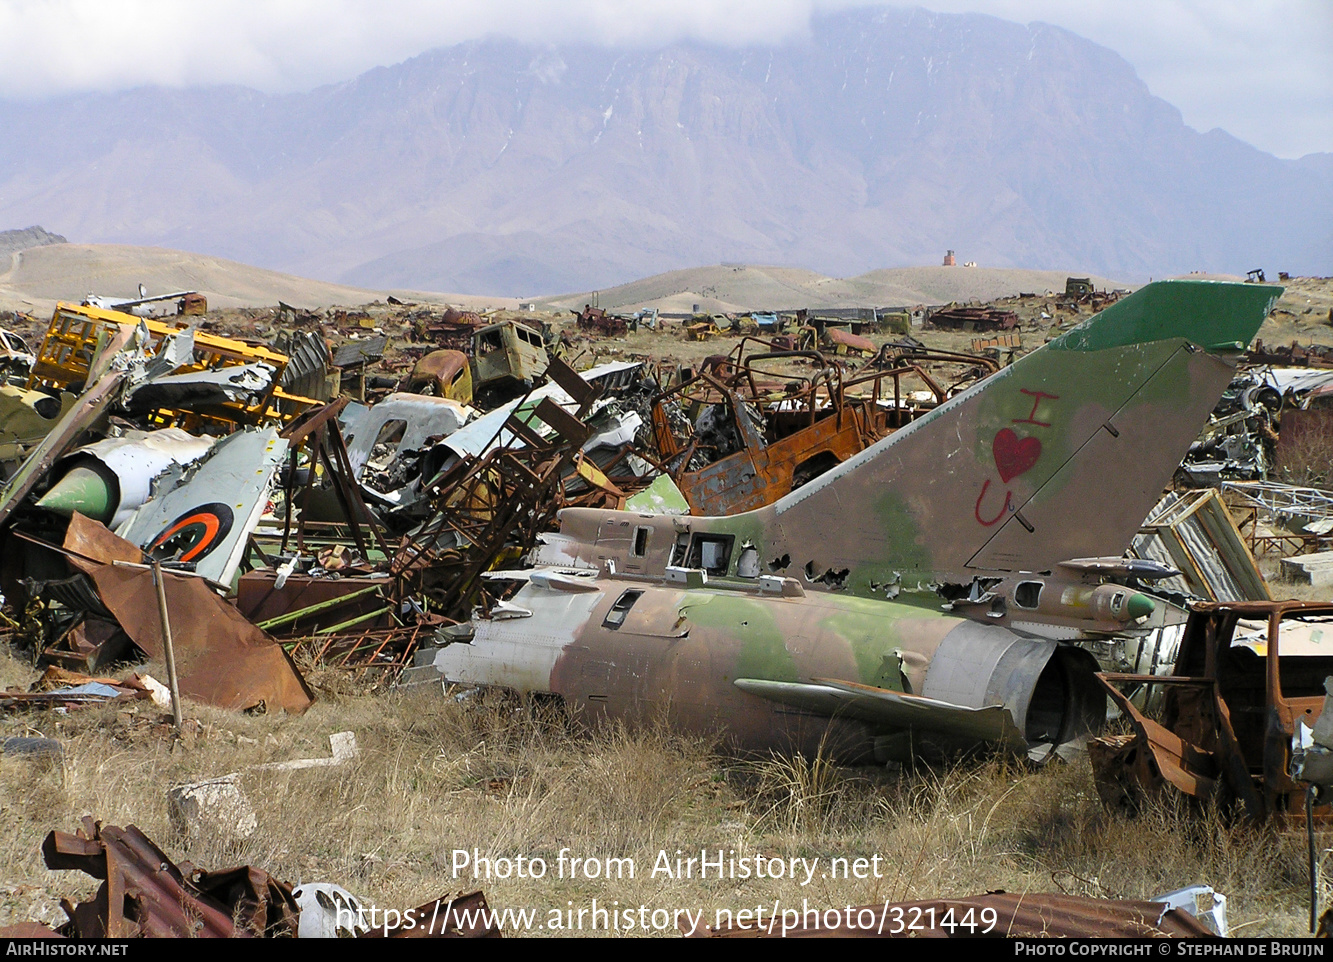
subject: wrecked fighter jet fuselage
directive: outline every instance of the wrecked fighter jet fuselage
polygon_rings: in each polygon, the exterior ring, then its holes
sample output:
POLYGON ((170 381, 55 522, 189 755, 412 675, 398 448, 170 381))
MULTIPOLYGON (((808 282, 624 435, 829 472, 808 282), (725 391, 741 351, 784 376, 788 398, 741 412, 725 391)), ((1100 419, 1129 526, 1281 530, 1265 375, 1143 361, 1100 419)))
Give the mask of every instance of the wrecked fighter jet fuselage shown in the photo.
MULTIPOLYGON (((766 576, 755 586, 694 587, 548 571, 538 573, 488 618, 474 619, 471 642, 451 644, 436 653, 436 668, 454 682, 553 693, 586 718, 660 719, 680 730, 705 735, 722 733, 728 743, 747 751, 819 752, 851 762, 907 761, 916 757, 937 758, 982 744, 1038 759, 1094 730, 1104 718, 1105 700, 1094 679, 1095 662, 1087 652, 924 608, 826 594, 806 594, 794 580, 766 576)), ((681 581, 697 580, 698 571, 683 573, 681 581)))
POLYGON ((794 748, 813 753, 833 739, 839 756, 888 758, 908 756, 922 746, 985 746, 1038 755, 1080 737, 1104 717, 1105 699, 1095 692, 1095 662, 1086 653, 993 624, 990 604, 958 607, 970 620, 941 615, 933 587, 955 584, 959 602, 1003 585, 1037 625, 1064 619, 1113 627, 1149 618, 1155 605, 1139 592, 1098 584, 1102 559, 1118 558, 1168 482, 1279 292, 1236 284, 1173 280, 1149 285, 769 506, 729 517, 659 518, 631 512, 567 509, 536 563, 585 570, 580 576, 539 569, 511 601, 473 618, 471 641, 447 644, 434 662, 447 681, 506 686, 525 693, 548 692, 617 718, 661 713, 688 730, 723 730, 740 749, 794 748))

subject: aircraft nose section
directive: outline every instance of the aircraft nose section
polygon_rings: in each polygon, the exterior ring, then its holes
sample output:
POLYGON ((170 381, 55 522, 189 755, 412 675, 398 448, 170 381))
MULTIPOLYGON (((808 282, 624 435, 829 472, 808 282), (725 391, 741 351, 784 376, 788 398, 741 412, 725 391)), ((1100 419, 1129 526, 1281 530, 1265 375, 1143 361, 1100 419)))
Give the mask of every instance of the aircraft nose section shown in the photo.
POLYGON ((1156 605, 1152 599, 1141 593, 1135 593, 1128 599, 1127 610, 1129 618, 1133 620, 1150 615, 1155 611, 1156 605))

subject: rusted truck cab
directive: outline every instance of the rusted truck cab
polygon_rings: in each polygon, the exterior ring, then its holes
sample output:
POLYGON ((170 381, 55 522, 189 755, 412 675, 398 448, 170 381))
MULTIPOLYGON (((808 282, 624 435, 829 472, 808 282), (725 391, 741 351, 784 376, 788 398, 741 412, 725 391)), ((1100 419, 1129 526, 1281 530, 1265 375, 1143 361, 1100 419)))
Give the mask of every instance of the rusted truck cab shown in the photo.
POLYGON ((404 388, 407 392, 424 394, 451 399, 463 404, 471 404, 473 399, 473 384, 469 360, 462 351, 444 349, 429 353, 416 362, 404 388))
POLYGON ((1193 606, 1172 676, 1099 673, 1132 733, 1095 739, 1089 746, 1099 793, 1109 806, 1133 810, 1153 794, 1178 794, 1200 801, 1215 799, 1224 804, 1239 803, 1253 819, 1302 811, 1306 785, 1291 777, 1292 743, 1300 725, 1312 730, 1324 705, 1326 677, 1333 676, 1333 604, 1286 601, 1199 603, 1193 606))
POLYGON ((478 329, 473 335, 473 392, 477 403, 484 408, 518 397, 530 389, 546 372, 550 362, 541 332, 509 320, 478 329))

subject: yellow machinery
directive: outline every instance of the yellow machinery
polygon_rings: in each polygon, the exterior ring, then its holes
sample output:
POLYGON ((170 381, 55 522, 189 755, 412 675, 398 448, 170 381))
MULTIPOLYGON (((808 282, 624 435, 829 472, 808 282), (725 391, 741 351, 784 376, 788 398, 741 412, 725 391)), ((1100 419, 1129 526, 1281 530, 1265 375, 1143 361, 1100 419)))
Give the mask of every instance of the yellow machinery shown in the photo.
MULTIPOLYGON (((79 392, 84 388, 92 360, 113 332, 122 327, 144 325, 149 337, 142 350, 155 354, 166 338, 187 329, 187 322, 143 318, 90 306, 78 306, 62 302, 58 304, 27 383, 27 388, 79 392)), ((283 392, 278 386, 289 357, 260 346, 195 331, 193 361, 174 370, 175 374, 215 370, 260 362, 275 369, 270 386, 245 402, 223 402, 192 411, 155 410, 150 417, 156 426, 176 426, 192 432, 209 423, 230 422, 236 425, 252 425, 267 421, 286 423, 322 402, 283 392)))

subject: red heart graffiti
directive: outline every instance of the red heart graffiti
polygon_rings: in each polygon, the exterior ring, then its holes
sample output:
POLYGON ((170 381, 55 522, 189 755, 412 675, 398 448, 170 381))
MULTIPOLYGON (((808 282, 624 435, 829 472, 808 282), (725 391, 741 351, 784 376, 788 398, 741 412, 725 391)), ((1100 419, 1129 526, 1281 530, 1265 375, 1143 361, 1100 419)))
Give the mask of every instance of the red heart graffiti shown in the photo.
POLYGON ((1004 428, 997 433, 993 442, 993 457, 1002 481, 1006 483, 1032 468, 1040 458, 1042 445, 1039 439, 1035 437, 1019 438, 1012 429, 1004 428))

